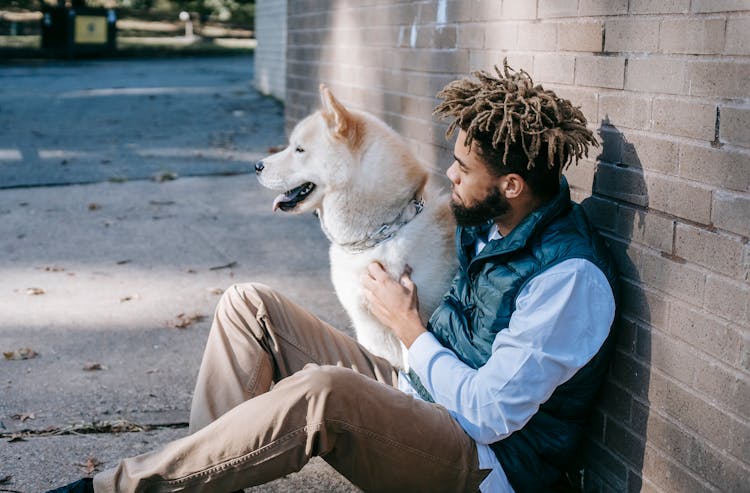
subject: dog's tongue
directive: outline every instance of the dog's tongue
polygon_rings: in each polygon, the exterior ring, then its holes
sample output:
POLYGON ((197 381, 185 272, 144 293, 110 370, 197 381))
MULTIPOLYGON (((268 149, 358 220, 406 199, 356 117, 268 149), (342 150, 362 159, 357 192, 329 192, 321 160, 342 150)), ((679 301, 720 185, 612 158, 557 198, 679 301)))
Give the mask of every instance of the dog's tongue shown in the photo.
POLYGON ((273 209, 274 213, 277 209, 285 210, 284 206, 291 201, 293 201, 297 194, 293 191, 290 193, 285 193, 278 195, 274 200, 273 205, 273 209))

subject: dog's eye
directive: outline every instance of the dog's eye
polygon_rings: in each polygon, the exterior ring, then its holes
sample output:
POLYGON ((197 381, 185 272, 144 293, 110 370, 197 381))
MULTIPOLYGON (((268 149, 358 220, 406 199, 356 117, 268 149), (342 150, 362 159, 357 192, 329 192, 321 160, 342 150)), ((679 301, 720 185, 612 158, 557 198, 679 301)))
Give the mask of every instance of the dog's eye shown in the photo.
POLYGON ((297 153, 301 153, 305 152, 303 148, 300 146, 296 146, 295 151, 297 153))

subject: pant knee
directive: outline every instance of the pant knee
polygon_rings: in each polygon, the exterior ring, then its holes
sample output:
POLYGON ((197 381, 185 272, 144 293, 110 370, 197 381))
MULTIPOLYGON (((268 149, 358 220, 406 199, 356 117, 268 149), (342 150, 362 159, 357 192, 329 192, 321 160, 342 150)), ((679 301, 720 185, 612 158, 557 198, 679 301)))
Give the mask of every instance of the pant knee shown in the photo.
POLYGON ((265 300, 269 299, 269 295, 273 290, 264 284, 251 282, 252 283, 239 283, 231 285, 222 295, 217 306, 219 311, 225 311, 245 306, 258 308, 265 303, 265 300))
POLYGON ((357 382, 362 378, 366 378, 351 369, 327 365, 322 366, 314 364, 308 364, 294 376, 299 378, 307 396, 310 397, 324 397, 328 399, 335 399, 338 401, 355 398, 357 393, 356 389, 361 387, 357 382))

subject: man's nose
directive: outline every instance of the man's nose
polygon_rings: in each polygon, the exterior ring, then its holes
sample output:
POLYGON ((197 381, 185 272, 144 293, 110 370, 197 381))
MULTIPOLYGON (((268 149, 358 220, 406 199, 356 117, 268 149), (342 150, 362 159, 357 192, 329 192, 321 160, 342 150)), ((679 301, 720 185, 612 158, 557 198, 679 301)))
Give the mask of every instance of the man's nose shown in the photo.
POLYGON ((263 170, 264 169, 264 165, 263 161, 257 161, 254 166, 256 174, 260 174, 263 170))
POLYGON ((455 161, 446 171, 446 175, 451 182, 453 183, 457 183, 457 180, 458 176, 455 170, 455 163, 456 165, 455 161))

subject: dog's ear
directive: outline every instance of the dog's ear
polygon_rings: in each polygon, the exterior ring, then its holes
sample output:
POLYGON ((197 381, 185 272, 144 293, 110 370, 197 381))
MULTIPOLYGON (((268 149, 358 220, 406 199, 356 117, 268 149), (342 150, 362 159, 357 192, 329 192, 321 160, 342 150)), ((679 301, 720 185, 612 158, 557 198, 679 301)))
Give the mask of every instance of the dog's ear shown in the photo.
POLYGON ((334 136, 349 140, 354 140, 357 126, 354 118, 348 110, 335 98, 330 90, 324 84, 320 84, 320 93, 322 104, 322 114, 334 136))

